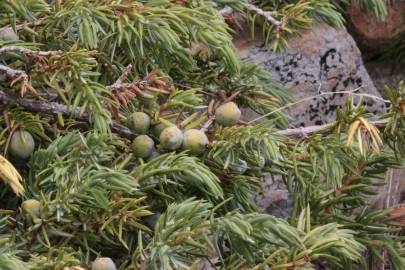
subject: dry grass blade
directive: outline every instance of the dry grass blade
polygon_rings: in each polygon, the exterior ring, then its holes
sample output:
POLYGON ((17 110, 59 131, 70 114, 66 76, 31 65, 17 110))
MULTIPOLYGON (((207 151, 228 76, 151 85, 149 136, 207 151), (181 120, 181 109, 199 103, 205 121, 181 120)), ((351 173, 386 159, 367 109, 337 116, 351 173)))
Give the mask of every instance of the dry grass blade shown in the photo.
POLYGON ((372 147, 374 150, 374 151, 378 153, 380 150, 380 146, 383 144, 382 139, 381 139, 379 130, 373 125, 363 118, 361 117, 359 117, 359 119, 365 127, 370 135, 371 137, 372 143, 372 147))
POLYGON ((362 156, 365 156, 366 151, 364 141, 363 143, 363 138, 362 134, 361 129, 357 129, 357 137, 359 148, 359 150, 362 156))
POLYGON ((0 177, 6 184, 10 185, 16 195, 19 196, 23 194, 24 192, 24 188, 21 183, 22 179, 22 178, 18 172, 10 162, 1 155, 0 156, 0 177))
POLYGON ((351 124, 348 132, 348 136, 347 145, 349 146, 353 144, 354 138, 355 133, 360 124, 360 122, 361 121, 357 120, 355 121, 351 124))

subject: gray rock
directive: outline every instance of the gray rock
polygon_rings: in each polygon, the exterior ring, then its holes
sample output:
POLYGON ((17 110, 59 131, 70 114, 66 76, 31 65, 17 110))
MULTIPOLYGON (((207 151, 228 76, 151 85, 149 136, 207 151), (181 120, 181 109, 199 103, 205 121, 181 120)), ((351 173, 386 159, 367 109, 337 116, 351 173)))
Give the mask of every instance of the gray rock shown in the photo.
MULTIPOLYGON (((248 62, 261 63, 273 74, 273 78, 280 82, 290 90, 295 100, 300 102, 296 105, 291 107, 289 113, 292 118, 291 125, 298 126, 321 125, 334 120, 336 109, 342 107, 345 103, 347 94, 339 92, 359 89, 357 93, 366 93, 370 95, 380 96, 368 74, 363 64, 361 54, 352 37, 344 30, 338 30, 320 22, 311 30, 304 33, 300 37, 295 37, 290 40, 288 50, 280 54, 276 53, 263 44, 260 38, 252 41, 241 35, 235 41, 240 56, 248 62)), ((378 114, 385 110, 385 104, 372 98, 367 98, 368 111, 378 114)))
POLYGON ((394 69, 391 63, 386 63, 379 61, 374 61, 366 63, 366 67, 376 87, 380 92, 383 97, 386 98, 386 94, 384 90, 384 86, 388 86, 392 89, 396 89, 398 84, 401 80, 405 81, 405 74, 399 69, 394 69))
POLYGON ((389 169, 385 177, 385 185, 377 188, 378 194, 370 199, 370 205, 371 209, 376 208, 384 209, 393 207, 397 206, 405 201, 405 181, 403 181, 405 174, 405 168, 399 168, 397 169, 389 169))
POLYGON ((255 200, 260 210, 263 212, 269 213, 277 217, 282 218, 286 218, 290 217, 293 205, 292 195, 288 192, 287 188, 282 180, 280 176, 275 176, 273 180, 271 176, 266 176, 263 180, 263 193, 256 196, 255 200))

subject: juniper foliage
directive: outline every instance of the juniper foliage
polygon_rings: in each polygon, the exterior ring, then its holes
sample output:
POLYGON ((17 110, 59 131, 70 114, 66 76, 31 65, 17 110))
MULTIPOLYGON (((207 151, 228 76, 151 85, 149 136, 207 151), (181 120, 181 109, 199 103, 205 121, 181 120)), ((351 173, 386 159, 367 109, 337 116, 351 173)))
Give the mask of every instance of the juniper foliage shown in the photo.
MULTIPOLYGON (((144 1, 102 0, 7 0, 0 3, 0 109, 0 149, 23 177, 22 197, 17 196, 8 183, 18 180, 7 162, 0 162, 0 245, 0 269, 26 270, 72 270, 91 269, 91 262, 98 256, 111 257, 120 269, 318 269, 322 266, 338 269, 372 269, 375 262, 389 263, 393 269, 405 269, 405 249, 398 233, 403 225, 404 208, 380 210, 367 208, 369 198, 375 194, 375 187, 384 184, 385 171, 402 165, 404 135, 404 86, 387 90, 391 106, 383 117, 386 127, 376 126, 362 104, 350 99, 335 121, 317 132, 303 137, 286 136, 282 130, 288 126, 288 118, 280 108, 291 100, 285 89, 271 79, 271 75, 259 66, 242 62, 237 56, 232 42, 233 24, 227 24, 221 10, 228 6, 249 20, 253 29, 262 31, 268 43, 281 50, 287 44, 288 38, 311 26, 318 19, 337 27, 344 27, 343 13, 350 1, 230 1, 214 0, 180 1, 158 0, 144 1), (162 126, 177 126, 183 130, 202 129, 208 136, 209 144, 200 156, 183 150, 171 151, 160 148, 158 127, 162 126), (281 178, 294 202, 290 217, 282 218, 259 211, 255 198, 263 189, 263 177, 281 178), (136 135, 125 127, 130 114, 142 110, 150 116, 152 128, 146 132, 158 145, 150 158, 136 158, 130 142, 136 135), (274 112, 261 123, 240 121, 238 125, 224 128, 215 122, 215 108, 229 100, 263 115, 274 112), (16 130, 24 129, 35 137, 36 149, 29 160, 19 160, 9 153, 10 142, 16 130), (21 203, 31 199, 39 200, 40 210, 29 215, 21 203)), ((387 14, 383 0, 355 1, 367 11, 381 18, 387 14)))

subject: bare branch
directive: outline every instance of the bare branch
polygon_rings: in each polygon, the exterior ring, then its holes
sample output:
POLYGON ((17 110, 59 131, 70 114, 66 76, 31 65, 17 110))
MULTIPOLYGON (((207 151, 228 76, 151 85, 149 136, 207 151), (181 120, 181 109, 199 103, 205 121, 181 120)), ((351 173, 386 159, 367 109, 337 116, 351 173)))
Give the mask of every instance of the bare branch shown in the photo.
MULTIPOLYGON (((248 122, 248 124, 253 124, 253 123, 263 119, 280 111, 282 111, 301 103, 312 100, 312 99, 324 96, 339 94, 350 94, 359 96, 372 97, 369 95, 361 94, 355 94, 362 88, 366 86, 361 86, 353 90, 342 91, 330 92, 323 92, 319 94, 305 98, 302 99, 298 101, 291 103, 288 104, 270 112, 266 114, 260 116, 248 122)), ((386 102, 386 99, 382 101, 386 102)), ((376 96, 372 96, 374 99, 375 97, 376 96)))
POLYGON ((80 115, 80 107, 74 110, 70 109, 65 105, 54 102, 47 102, 24 98, 18 98, 13 96, 7 95, 4 91, 0 91, 0 102, 2 103, 9 104, 14 105, 12 104, 17 104, 32 112, 42 112, 48 114, 56 114, 60 113, 64 115, 68 115, 73 117, 77 119, 83 120, 89 116, 85 113, 82 115, 80 115))
POLYGON ((247 9, 258 14, 259 15, 263 16, 265 19, 274 25, 278 28, 280 28, 282 23, 271 16, 272 12, 266 11, 263 10, 251 4, 247 4, 245 5, 247 9))
MULTIPOLYGON (((25 71, 21 70, 16 70, 11 68, 4 65, 0 65, 0 73, 5 74, 9 78, 13 79, 11 86, 17 82, 21 82, 21 96, 24 96, 28 92, 37 95, 37 92, 32 86, 29 82, 29 77, 25 71)), ((26 48, 18 46, 5 46, 0 49, 0 54, 5 53, 12 52, 16 52, 21 53, 29 57, 36 58, 37 61, 41 61, 44 60, 44 57, 51 57, 51 56, 63 54, 63 51, 36 51, 26 48)))
MULTIPOLYGON (((26 22, 16 25, 16 31, 24 29, 28 27, 38 26, 42 24, 43 23, 43 19, 38 19, 38 20, 30 22, 26 22)), ((8 28, 11 29, 13 28, 9 25, 6 26, 1 28, 0 27, 0 31, 1 31, 8 28)))
MULTIPOLYGON (((329 123, 329 124, 304 127, 292 129, 288 129, 275 132, 276 134, 285 136, 290 137, 302 137, 326 130, 333 125, 333 123, 329 123)), ((370 121, 370 124, 372 124, 379 128, 383 128, 387 125, 388 121, 389 120, 378 120, 376 121, 370 121)))
POLYGON ((35 56, 42 57, 49 57, 51 56, 63 54, 63 51, 36 51, 28 49, 23 47, 17 46, 6 46, 1 48, 0 49, 0 53, 13 52, 17 52, 30 56, 37 57, 35 56))
MULTIPOLYGON (((265 11, 254 5, 250 4, 245 4, 245 8, 249 10, 250 11, 254 12, 259 15, 264 17, 264 18, 278 28, 279 30, 282 24, 282 23, 276 19, 272 16, 273 12, 265 11)), ((227 16, 232 14, 233 13, 233 9, 230 7, 224 7, 223 9, 219 10, 219 13, 223 16, 227 16)))
POLYGON ((36 95, 37 93, 35 89, 31 86, 29 82, 29 78, 25 71, 21 70, 16 70, 0 64, 0 73, 4 74, 5 75, 9 78, 13 79, 11 85, 13 85, 18 82, 21 82, 21 96, 25 96, 25 93, 29 92, 36 95))
MULTIPOLYGON (((55 102, 47 102, 30 99, 24 98, 19 98, 12 96, 7 95, 4 91, 0 91, 0 103, 14 105, 18 104, 28 111, 35 112, 41 112, 47 114, 54 115, 59 113, 65 116, 72 117, 79 120, 89 121, 91 116, 87 112, 80 114, 81 108, 72 109, 65 105, 55 102)), ((132 139, 137 135, 133 133, 126 127, 116 123, 112 123, 111 130, 116 133, 125 138, 132 139)))
POLYGON ((124 68, 123 73, 121 75, 113 85, 118 85, 123 83, 127 78, 132 68, 132 66, 130 63, 128 66, 124 68))
POLYGON ((28 77, 24 70, 17 70, 7 67, 9 66, 1 65, 0 63, 0 71, 1 73, 6 75, 7 77, 12 78, 24 77, 24 76, 28 77))

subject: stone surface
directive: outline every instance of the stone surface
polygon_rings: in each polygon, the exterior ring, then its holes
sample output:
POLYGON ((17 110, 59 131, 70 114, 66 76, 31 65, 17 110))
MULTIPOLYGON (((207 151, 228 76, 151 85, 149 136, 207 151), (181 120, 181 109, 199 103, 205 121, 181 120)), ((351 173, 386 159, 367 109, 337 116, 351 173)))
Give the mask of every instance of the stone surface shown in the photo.
POLYGON ((405 73, 400 71, 393 68, 391 63, 383 63, 380 61, 372 61, 365 64, 368 72, 374 83, 376 87, 380 92, 383 97, 386 97, 384 88, 387 84, 391 89, 395 89, 401 80, 405 81, 405 73))
POLYGON ((382 208, 382 209, 394 207, 401 203, 405 202, 405 169, 401 168, 397 169, 389 169, 386 175, 385 179, 386 185, 382 186, 383 187, 378 188, 378 195, 371 198, 370 203, 370 208, 382 208))
POLYGON ((367 14, 356 5, 352 5, 350 9, 348 19, 349 22, 348 29, 354 36, 358 45, 363 50, 363 57, 368 58, 372 57, 384 50, 394 36, 405 29, 404 19, 405 15, 405 1, 396 1, 394 5, 388 7, 388 16, 382 21, 373 16, 367 14))
MULTIPOLYGON (((361 53, 352 37, 344 30, 337 30, 323 23, 319 23, 310 31, 305 32, 301 36, 290 39, 288 51, 278 55, 262 43, 260 38, 253 41, 241 34, 235 41, 240 56, 246 61, 263 64, 273 75, 274 79, 280 82, 290 90, 295 100, 300 102, 291 108, 289 112, 292 119, 291 124, 296 127, 300 126, 319 125, 334 121, 336 109, 344 105, 347 94, 341 92, 357 89, 361 92, 376 96, 380 96, 368 74, 363 64, 361 53)), ((371 98, 367 98, 368 110, 376 114, 383 112, 386 105, 371 98)))
POLYGON ((269 213, 277 217, 284 218, 290 217, 293 205, 292 195, 288 192, 287 188, 282 180, 280 176, 275 176, 275 180, 270 176, 266 176, 264 179, 263 189, 263 193, 258 195, 255 199, 257 204, 261 211, 269 213))

